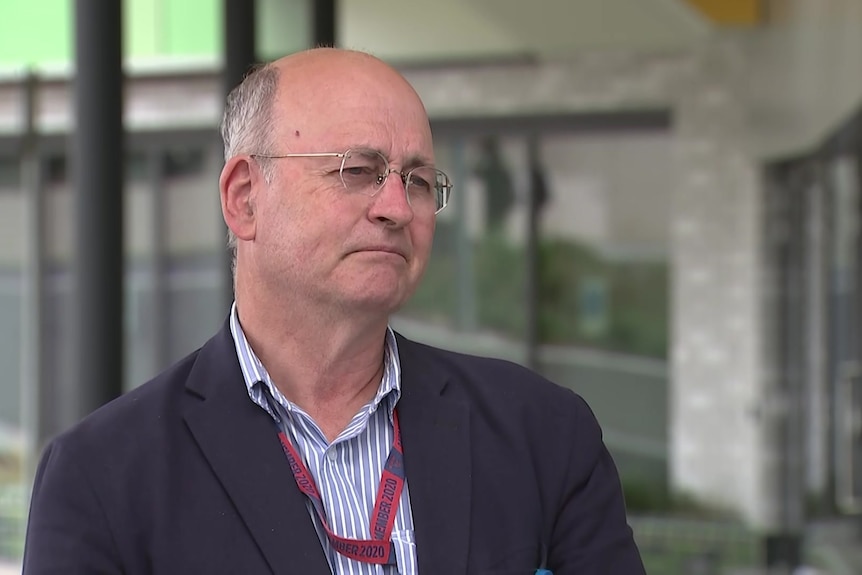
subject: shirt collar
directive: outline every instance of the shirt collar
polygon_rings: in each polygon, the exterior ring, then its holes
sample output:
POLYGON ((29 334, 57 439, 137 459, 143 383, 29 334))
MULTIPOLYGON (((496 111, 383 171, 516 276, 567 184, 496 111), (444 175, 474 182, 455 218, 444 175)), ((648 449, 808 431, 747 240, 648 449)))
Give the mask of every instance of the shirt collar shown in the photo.
MULTIPOLYGON (((240 325, 236 303, 232 305, 229 325, 243 377, 250 399, 266 411, 276 420, 280 419, 273 409, 266 397, 267 392, 288 412, 295 410, 295 405, 284 397, 272 381, 266 369, 251 347, 240 325)), ((396 338, 391 326, 387 326, 384 353, 384 369, 380 384, 374 398, 367 406, 369 413, 377 409, 380 404, 385 401, 391 419, 394 408, 401 395, 401 370, 396 338)))

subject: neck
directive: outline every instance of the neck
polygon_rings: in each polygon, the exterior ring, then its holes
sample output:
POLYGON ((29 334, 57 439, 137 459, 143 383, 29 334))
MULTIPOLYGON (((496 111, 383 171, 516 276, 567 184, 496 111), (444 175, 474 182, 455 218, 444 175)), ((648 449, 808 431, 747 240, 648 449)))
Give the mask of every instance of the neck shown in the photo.
POLYGON ((287 305, 255 305, 258 300, 243 297, 237 292, 237 309, 242 329, 252 348, 268 372, 274 384, 287 399, 297 405, 312 417, 330 441, 342 431, 361 407, 370 401, 377 392, 383 372, 383 361, 387 323, 386 318, 363 322, 354 318, 341 318, 323 315, 307 307, 287 305))

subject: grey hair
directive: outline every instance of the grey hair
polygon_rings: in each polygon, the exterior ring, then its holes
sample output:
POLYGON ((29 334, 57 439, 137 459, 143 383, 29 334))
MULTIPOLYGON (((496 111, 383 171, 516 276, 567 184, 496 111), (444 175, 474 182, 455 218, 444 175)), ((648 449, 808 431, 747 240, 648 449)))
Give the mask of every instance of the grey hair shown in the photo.
MULTIPOLYGON (((239 154, 271 154, 274 145, 271 128, 274 104, 278 86, 279 70, 271 64, 264 64, 251 70, 239 85, 228 94, 220 127, 220 131, 224 147, 224 157, 226 161, 239 154)), ((227 238, 227 246, 231 253, 231 269, 235 274, 237 237, 228 229, 227 238)), ((263 160, 260 164, 265 181, 272 181, 272 163, 263 160)))

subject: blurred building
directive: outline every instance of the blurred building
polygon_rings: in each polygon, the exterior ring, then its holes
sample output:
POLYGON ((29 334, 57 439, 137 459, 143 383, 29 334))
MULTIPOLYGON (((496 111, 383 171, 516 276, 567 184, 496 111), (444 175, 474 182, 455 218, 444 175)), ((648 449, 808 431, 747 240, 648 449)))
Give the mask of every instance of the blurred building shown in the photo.
MULTIPOLYGON (((526 362, 585 396, 597 413, 630 495, 690 502, 734 514, 759 533, 801 533, 810 517, 850 517, 862 512, 862 341, 862 255, 860 173, 862 166, 862 0, 470 0, 340 0, 336 17, 340 45, 370 51, 398 66, 423 96, 434 128, 438 162, 456 181, 452 207, 440 214, 434 255, 422 289, 394 322, 396 328, 427 343, 526 362)), ((217 0, 126 0, 127 145, 125 238, 126 264, 126 388, 133 387, 204 342, 226 316, 223 231, 216 187, 222 155, 216 129, 221 110, 221 3, 217 0)), ((28 413, 38 409, 58 430, 69 423, 62 394, 69 391, 72 220, 67 135, 72 128, 69 1, 7 1, 0 10, 0 364, 0 429, 7 452, 28 447, 28 413), (28 368, 28 280, 41 269, 46 292, 42 375, 53 382, 54 400, 38 399, 28 368), (33 86, 35 145, 22 157, 29 86, 33 86), (38 185, 42 203, 29 201, 38 185)), ((257 0, 257 51, 263 60, 309 46, 310 0, 257 0)))

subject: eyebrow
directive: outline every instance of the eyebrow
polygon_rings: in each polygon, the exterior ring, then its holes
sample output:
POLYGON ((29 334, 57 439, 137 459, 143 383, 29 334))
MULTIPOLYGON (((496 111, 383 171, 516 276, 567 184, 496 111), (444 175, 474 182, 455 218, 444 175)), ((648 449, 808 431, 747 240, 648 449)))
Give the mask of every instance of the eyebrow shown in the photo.
MULTIPOLYGON (((402 169, 409 169, 421 166, 434 166, 435 164, 427 157, 421 154, 417 153, 406 157, 402 164, 402 169)), ((391 163, 392 161, 388 155, 380 149, 376 147, 368 145, 358 145, 348 148, 353 150, 362 149, 376 152, 382 155, 391 163)))
POLYGON ((415 154, 407 157, 403 163, 402 168, 412 168, 422 166, 433 166, 434 164, 430 159, 420 154, 415 154))

